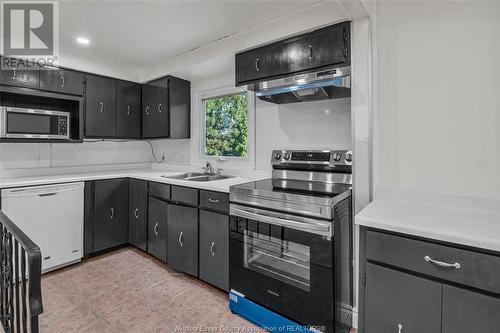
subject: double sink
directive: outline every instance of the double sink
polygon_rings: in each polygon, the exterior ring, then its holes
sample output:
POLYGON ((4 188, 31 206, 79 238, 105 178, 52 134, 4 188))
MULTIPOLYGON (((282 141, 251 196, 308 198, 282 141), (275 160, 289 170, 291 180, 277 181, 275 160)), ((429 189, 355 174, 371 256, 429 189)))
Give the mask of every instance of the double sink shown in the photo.
POLYGON ((232 178, 232 176, 223 175, 212 173, 201 173, 189 172, 191 173, 187 173, 178 175, 169 176, 163 175, 161 177, 169 179, 177 179, 190 181, 205 182, 225 179, 230 178, 232 178))

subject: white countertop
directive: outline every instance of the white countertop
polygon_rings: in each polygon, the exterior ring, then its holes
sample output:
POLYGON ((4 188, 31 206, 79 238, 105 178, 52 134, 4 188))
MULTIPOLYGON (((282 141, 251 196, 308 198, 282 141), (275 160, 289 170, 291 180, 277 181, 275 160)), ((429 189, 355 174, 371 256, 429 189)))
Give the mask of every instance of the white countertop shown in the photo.
POLYGON ((445 195, 429 194, 396 190, 389 190, 380 195, 355 217, 355 223, 359 225, 411 235, 500 252, 500 200, 475 198, 445 195))
POLYGON ((0 178, 0 188, 5 188, 31 186, 39 185, 97 180, 117 178, 123 178, 127 177, 175 185, 197 188, 228 193, 230 186, 248 182, 255 180, 255 177, 247 177, 237 176, 225 179, 205 182, 201 182, 178 179, 163 178, 162 175, 169 176, 176 175, 191 171, 187 169, 184 171, 176 171, 152 169, 130 169, 110 171, 77 172, 56 174, 44 175, 35 175, 14 177, 0 178))

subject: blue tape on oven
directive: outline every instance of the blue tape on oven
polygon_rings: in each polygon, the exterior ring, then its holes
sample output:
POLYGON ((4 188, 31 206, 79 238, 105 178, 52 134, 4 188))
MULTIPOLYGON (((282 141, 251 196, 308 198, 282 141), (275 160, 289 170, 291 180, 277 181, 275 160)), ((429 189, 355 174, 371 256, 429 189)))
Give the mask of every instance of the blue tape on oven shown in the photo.
POLYGON ((243 317, 265 329, 271 332, 312 332, 314 333, 321 332, 313 328, 301 325, 286 318, 264 307, 253 302, 237 291, 231 290, 229 293, 229 307, 231 311, 243 317))

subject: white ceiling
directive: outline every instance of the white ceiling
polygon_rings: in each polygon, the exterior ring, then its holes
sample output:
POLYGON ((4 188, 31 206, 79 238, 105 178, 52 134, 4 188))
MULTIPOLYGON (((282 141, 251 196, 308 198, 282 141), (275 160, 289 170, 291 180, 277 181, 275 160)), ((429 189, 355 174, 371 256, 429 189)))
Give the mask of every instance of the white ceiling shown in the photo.
POLYGON ((194 1, 85 1, 64 0, 59 2, 59 13, 60 23, 59 27, 60 53, 92 61, 102 62, 130 69, 137 69, 161 62, 180 54, 242 31, 264 24, 268 24, 274 20, 317 4, 321 0, 295 0, 261 1, 252 0, 238 1, 218 1, 212 0, 194 1), (82 46, 76 43, 76 36, 84 36, 92 42, 87 46, 82 46))

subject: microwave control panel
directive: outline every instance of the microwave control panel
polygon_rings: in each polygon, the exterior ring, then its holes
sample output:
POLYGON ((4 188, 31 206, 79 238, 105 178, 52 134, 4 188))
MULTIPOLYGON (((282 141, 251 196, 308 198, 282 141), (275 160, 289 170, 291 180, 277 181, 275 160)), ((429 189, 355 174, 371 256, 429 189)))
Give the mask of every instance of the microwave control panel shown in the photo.
POLYGON ((67 117, 63 116, 59 116, 59 135, 67 135, 68 133, 68 124, 67 117))

